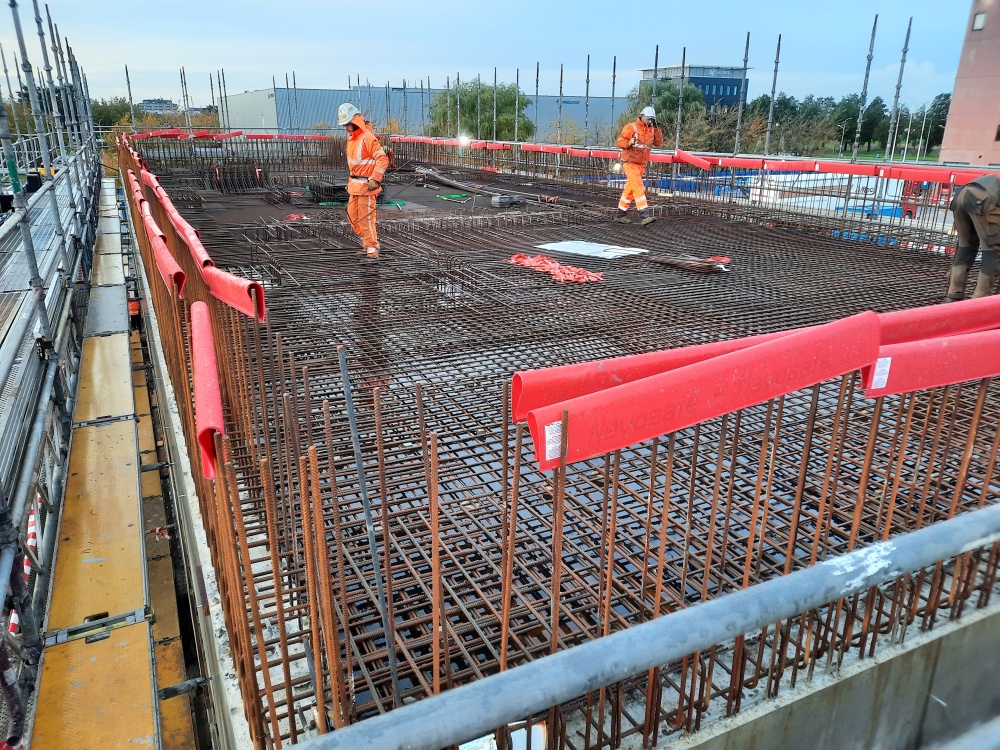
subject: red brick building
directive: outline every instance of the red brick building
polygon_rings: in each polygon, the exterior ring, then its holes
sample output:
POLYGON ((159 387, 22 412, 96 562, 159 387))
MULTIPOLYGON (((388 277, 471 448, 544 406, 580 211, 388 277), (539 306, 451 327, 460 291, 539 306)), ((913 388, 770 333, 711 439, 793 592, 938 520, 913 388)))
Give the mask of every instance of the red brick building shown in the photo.
POLYGON ((985 165, 998 165, 1000 161, 999 125, 1000 121, 1000 25, 999 0, 972 0, 965 38, 956 78, 940 156, 940 161, 985 165))

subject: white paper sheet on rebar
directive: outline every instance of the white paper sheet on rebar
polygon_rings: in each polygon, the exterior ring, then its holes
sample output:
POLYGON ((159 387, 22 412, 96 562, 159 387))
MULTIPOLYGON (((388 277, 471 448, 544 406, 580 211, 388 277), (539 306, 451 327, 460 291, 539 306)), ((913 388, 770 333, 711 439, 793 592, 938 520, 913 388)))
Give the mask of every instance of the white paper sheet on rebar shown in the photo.
POLYGON ((640 248, 632 248, 593 242, 581 241, 562 241, 542 244, 535 247, 554 252, 562 252, 593 257, 612 259, 637 254, 647 253, 648 250, 640 248))

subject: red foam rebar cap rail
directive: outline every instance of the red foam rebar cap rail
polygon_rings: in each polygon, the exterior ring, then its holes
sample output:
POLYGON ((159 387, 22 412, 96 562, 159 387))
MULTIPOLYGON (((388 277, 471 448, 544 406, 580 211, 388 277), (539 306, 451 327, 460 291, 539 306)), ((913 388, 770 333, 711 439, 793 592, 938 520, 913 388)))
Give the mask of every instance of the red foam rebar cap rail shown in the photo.
POLYGON ((710 170, 713 166, 709 160, 699 157, 681 149, 676 149, 674 153, 675 160, 693 165, 705 170, 710 170))
POLYGON ((265 322, 266 313, 265 296, 263 286, 258 282, 236 276, 213 266, 207 266, 201 269, 201 274, 208 287, 211 294, 216 298, 250 317, 256 318, 261 323, 265 322))
POLYGON ((882 346, 912 341, 970 333, 996 328, 1000 326, 1000 297, 996 295, 947 304, 942 304, 879 314, 882 346))
POLYGON ((206 303, 199 301, 191 305, 191 333, 190 340, 196 429, 197 441, 199 445, 203 474, 210 481, 215 478, 217 457, 215 449, 215 433, 225 434, 221 396, 210 314, 206 303))
POLYGON ((528 422, 540 470, 552 469, 559 464, 562 412, 568 411, 567 463, 587 459, 702 422, 832 378, 874 362, 879 349, 879 323, 876 313, 868 312, 804 330, 763 343, 619 386, 529 411, 528 422))
POLYGON ((997 329, 881 346, 875 362, 863 368, 862 377, 866 387, 866 395, 871 398, 926 389, 1000 375, 1000 333, 997 329))
POLYGON ((518 372, 512 378, 512 417, 515 422, 523 422, 531 410, 642 379, 788 335, 794 331, 774 333, 706 344, 562 366, 518 372))

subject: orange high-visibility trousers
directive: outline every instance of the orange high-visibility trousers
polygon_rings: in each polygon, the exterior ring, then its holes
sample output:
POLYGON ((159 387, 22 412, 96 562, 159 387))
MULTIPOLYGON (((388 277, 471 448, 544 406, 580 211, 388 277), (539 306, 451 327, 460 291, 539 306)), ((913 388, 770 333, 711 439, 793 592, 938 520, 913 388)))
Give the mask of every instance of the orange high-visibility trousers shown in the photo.
POLYGON ((349 196, 347 210, 349 221, 354 232, 359 236, 365 249, 379 249, 379 245, 376 228, 376 202, 379 191, 373 191, 367 193, 349 196))
POLYGON ((629 209, 631 202, 635 202, 638 212, 648 209, 648 204, 643 178, 646 165, 624 162, 622 166, 623 172, 626 177, 626 184, 619 202, 619 209, 625 211, 629 209))

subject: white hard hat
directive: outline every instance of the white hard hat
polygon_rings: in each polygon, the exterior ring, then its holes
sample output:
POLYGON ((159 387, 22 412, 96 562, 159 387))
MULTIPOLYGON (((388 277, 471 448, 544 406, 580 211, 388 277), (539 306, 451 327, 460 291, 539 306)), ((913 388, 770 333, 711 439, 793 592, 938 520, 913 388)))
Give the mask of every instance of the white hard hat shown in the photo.
POLYGON ((343 103, 338 107, 337 114, 337 122, 339 126, 343 126, 349 123, 355 115, 359 114, 359 110, 352 103, 343 103))
POLYGON ((654 108, 650 106, 644 108, 641 112, 641 116, 650 117, 648 118, 656 119, 656 116, 654 108))

